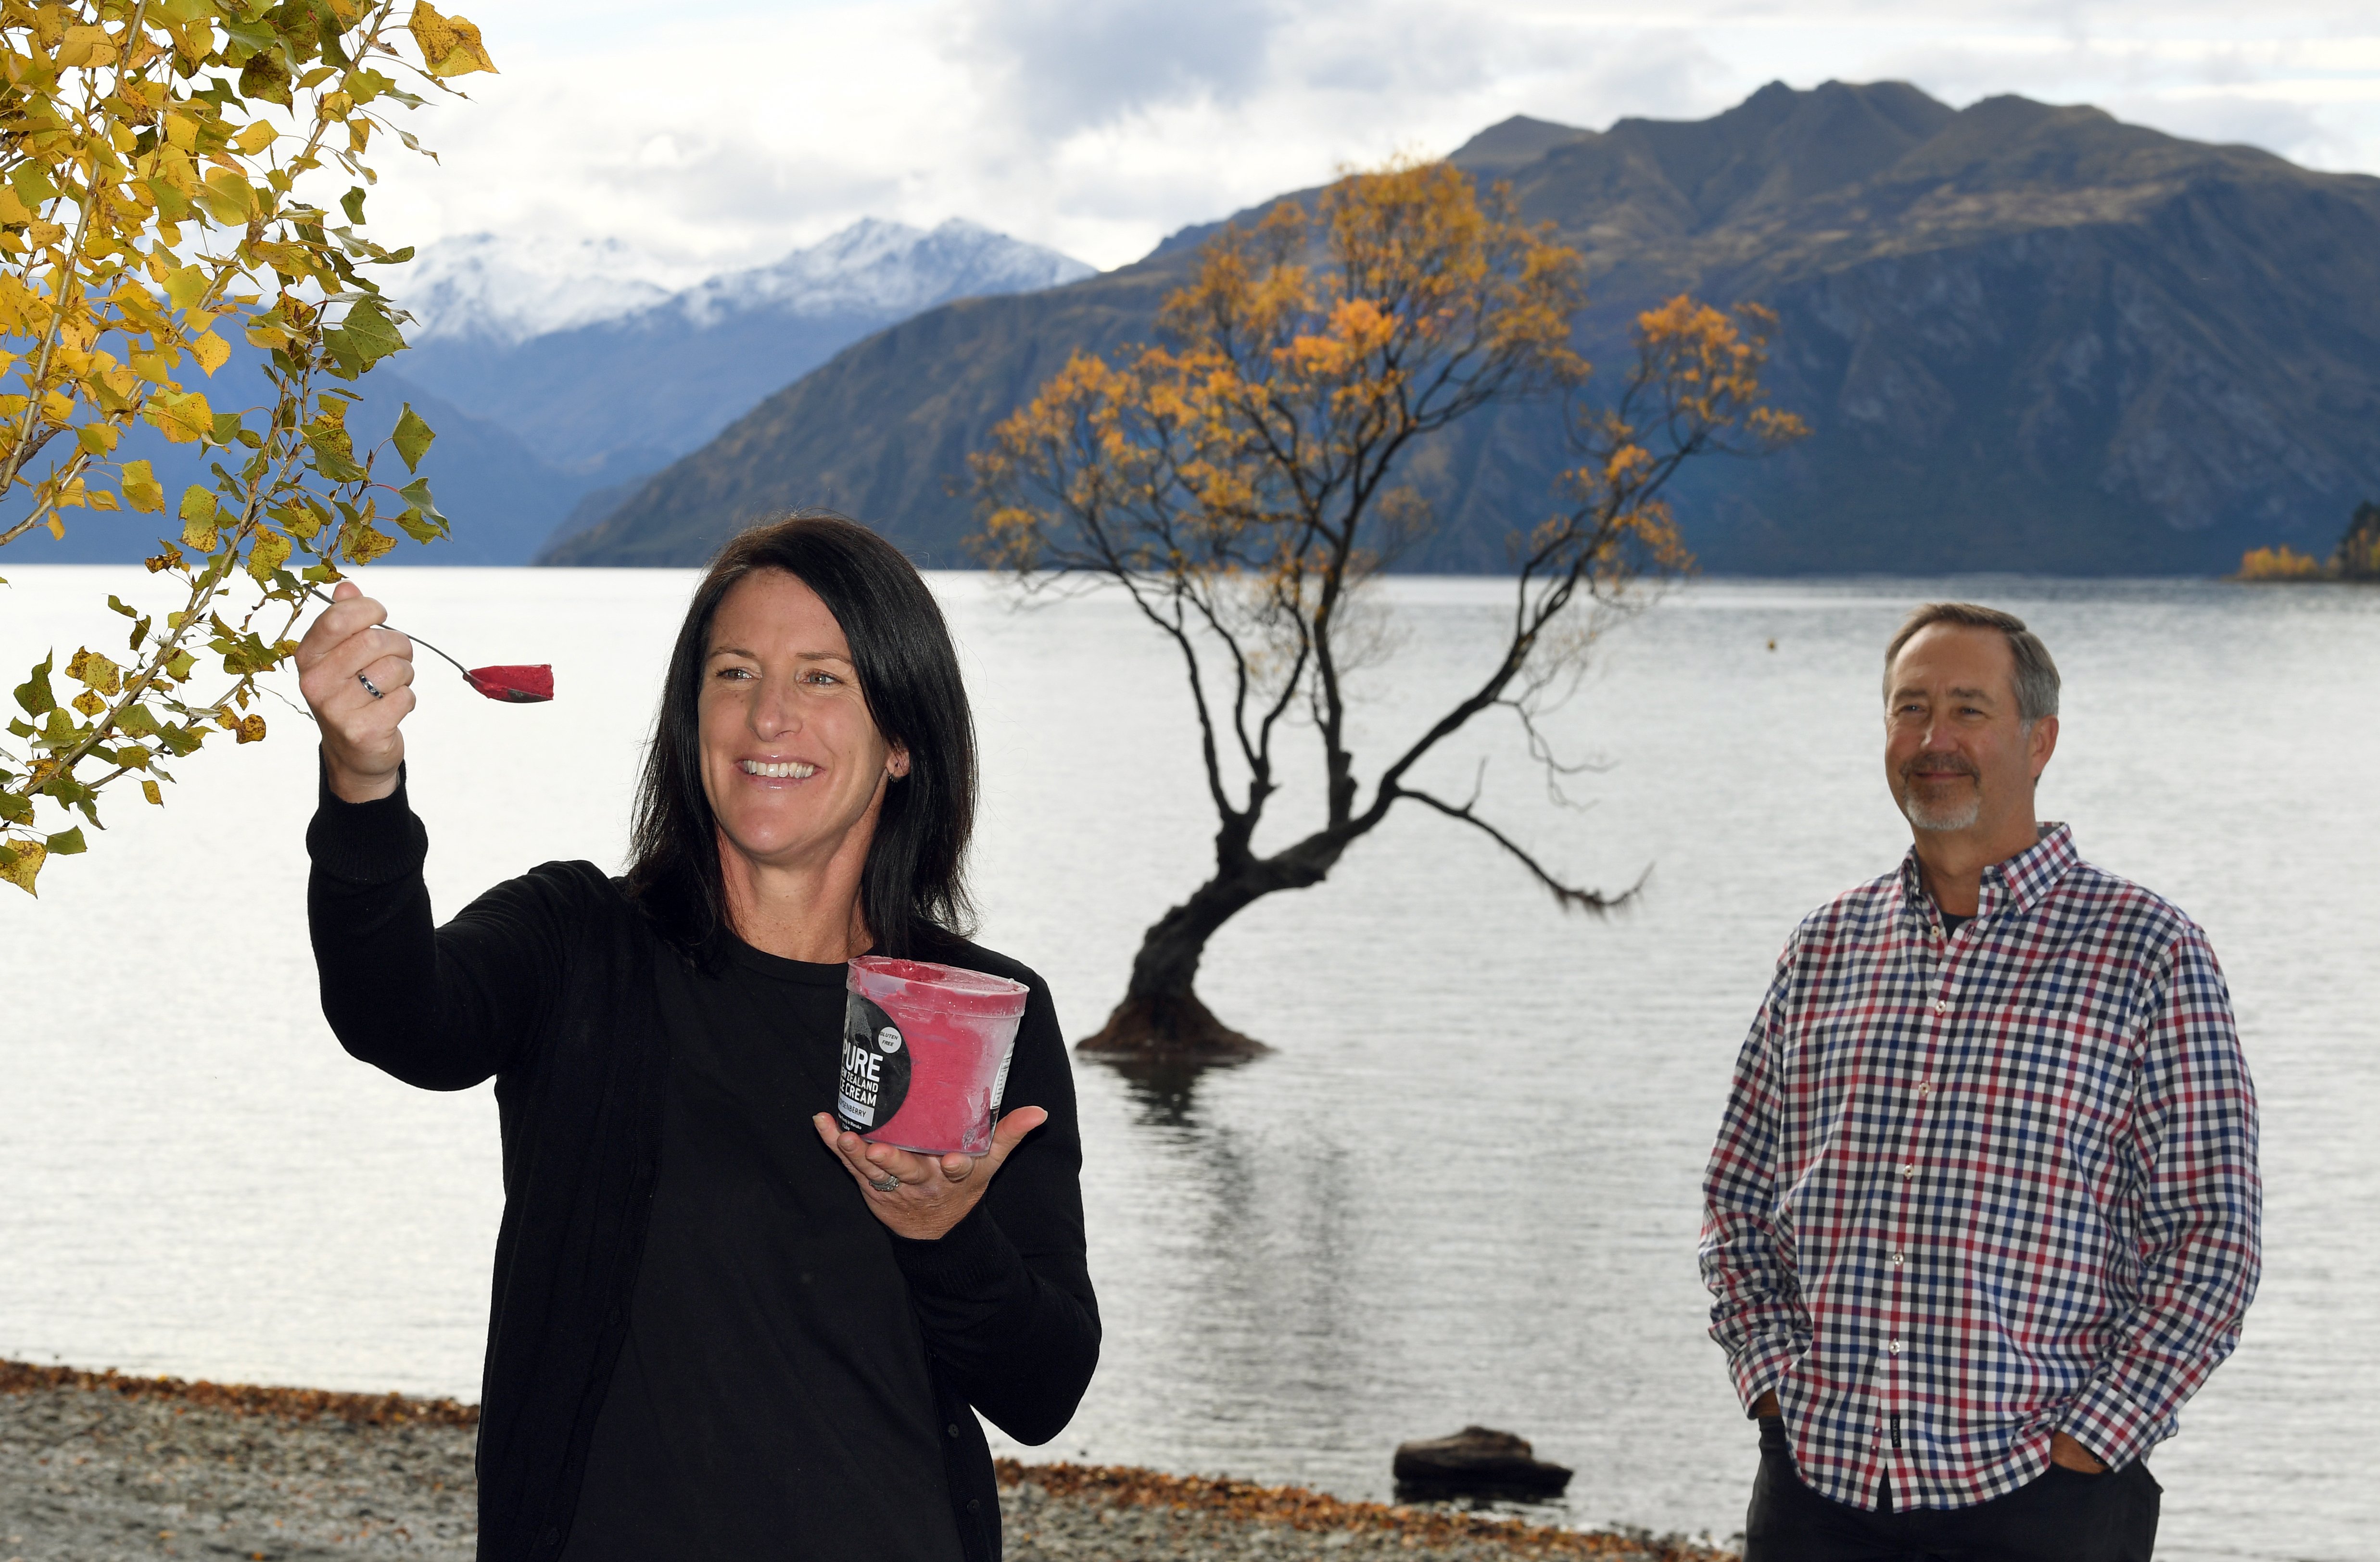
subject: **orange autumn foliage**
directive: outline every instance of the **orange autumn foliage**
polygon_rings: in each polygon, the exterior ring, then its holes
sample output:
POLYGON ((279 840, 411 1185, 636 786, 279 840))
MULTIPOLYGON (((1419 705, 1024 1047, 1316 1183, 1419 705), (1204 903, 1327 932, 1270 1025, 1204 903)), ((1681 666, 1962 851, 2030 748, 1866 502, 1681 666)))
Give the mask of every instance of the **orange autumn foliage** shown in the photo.
POLYGON ((2260 548, 2248 551, 2241 559, 2238 578, 2244 581, 2323 579, 2327 573, 2321 561, 2282 544, 2276 548, 2260 548))
POLYGON ((1246 1038, 1219 1029, 1185 986, 1201 939, 1256 897, 1314 883, 1404 799, 1485 831, 1566 906, 1601 909, 1611 898, 1567 884, 1475 811, 1418 786, 1414 768, 1481 713, 1509 712, 1526 729, 1532 754, 1553 765, 1533 720, 1561 697, 1593 638, 1585 609, 1618 599, 1641 575, 1674 575, 1692 563, 1664 494, 1681 466, 1708 453, 1765 454, 1804 434, 1802 421, 1767 405, 1761 377, 1776 317, 1754 304, 1725 311, 1683 296, 1638 316, 1631 373, 1608 406, 1585 401, 1591 369, 1572 345, 1585 294, 1581 256, 1525 221, 1505 186, 1483 190, 1451 164, 1408 161, 1341 177, 1306 205, 1282 200, 1250 227, 1229 226, 1205 245, 1196 275, 1163 302, 1156 343, 1110 357, 1078 352, 971 455, 983 555, 1031 592, 1079 578, 1120 588, 1183 652, 1218 829, 1216 877, 1147 937, 1123 1003, 1094 1044, 1121 1049, 1147 1014, 1155 1052, 1245 1047, 1246 1038), (1483 408, 1529 397, 1564 400, 1575 464, 1560 475, 1551 513, 1508 534, 1516 590, 1503 643, 1468 691, 1435 715, 1365 783, 1357 775, 1347 720, 1350 679, 1382 653, 1378 614, 1357 611, 1366 587, 1428 531, 1431 506, 1405 475, 1428 441, 1483 408), (1319 829, 1266 858, 1252 841, 1281 781, 1277 743, 1292 712, 1308 720, 1320 746, 1319 829))

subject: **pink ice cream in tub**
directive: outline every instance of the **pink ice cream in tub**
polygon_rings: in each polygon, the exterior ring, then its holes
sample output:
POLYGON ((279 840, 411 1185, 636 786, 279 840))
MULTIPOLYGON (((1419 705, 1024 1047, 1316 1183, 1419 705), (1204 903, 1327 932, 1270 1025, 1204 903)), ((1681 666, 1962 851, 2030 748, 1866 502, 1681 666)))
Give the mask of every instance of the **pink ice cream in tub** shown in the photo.
POLYGON ((929 962, 867 956, 850 962, 836 1115, 843 1126, 868 1141, 929 1155, 987 1153, 1027 992, 1025 985, 989 975, 929 962))

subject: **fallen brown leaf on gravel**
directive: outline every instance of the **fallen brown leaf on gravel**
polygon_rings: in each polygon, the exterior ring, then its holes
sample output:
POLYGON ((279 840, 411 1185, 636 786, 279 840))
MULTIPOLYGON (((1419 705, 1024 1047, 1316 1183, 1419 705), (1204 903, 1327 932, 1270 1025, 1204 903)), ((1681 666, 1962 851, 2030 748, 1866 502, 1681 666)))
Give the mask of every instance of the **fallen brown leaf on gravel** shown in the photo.
POLYGON ((113 1392, 125 1398, 174 1399, 240 1413, 311 1420, 327 1415, 353 1424, 379 1426, 415 1424, 473 1426, 479 1422, 479 1407, 446 1399, 419 1399, 395 1394, 373 1395, 249 1385, 219 1385, 203 1379, 193 1382, 173 1377, 134 1377, 108 1370, 96 1374, 61 1366, 46 1367, 0 1359, 0 1394, 69 1387, 113 1392))
POLYGON ((1279 1524, 1298 1530, 1393 1535, 1421 1546, 1443 1546, 1458 1542, 1486 1542, 1507 1546, 1515 1556, 1659 1557, 1664 1562, 1730 1562, 1735 1555, 1682 1536, 1653 1537, 1643 1532, 1585 1532, 1522 1523, 1484 1514, 1342 1500, 1294 1486, 1269 1486, 1226 1477, 1176 1476, 1137 1467, 1026 1464, 1001 1459, 994 1469, 1004 1487, 1029 1482, 1055 1497, 1095 1495, 1130 1507, 1204 1510, 1241 1520, 1279 1524))

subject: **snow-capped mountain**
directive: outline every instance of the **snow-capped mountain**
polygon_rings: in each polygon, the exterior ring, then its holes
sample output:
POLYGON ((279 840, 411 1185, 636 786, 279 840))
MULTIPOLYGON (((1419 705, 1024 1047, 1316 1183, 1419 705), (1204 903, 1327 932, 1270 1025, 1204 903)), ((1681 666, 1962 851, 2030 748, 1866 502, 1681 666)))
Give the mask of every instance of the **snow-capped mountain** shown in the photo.
POLYGON ((686 270, 641 254, 615 238, 547 242, 470 234, 428 246, 385 285, 417 321, 410 337, 418 345, 442 340, 472 339, 510 344, 654 311, 673 313, 699 329, 756 309, 810 317, 864 313, 900 318, 954 297, 1039 290, 1091 274, 1093 267, 959 218, 929 230, 868 217, 769 265, 690 278, 686 270))
POLYGON ((870 218, 862 220, 810 248, 795 250, 772 265, 712 277, 678 295, 672 304, 691 322, 707 326, 735 314, 771 307, 806 316, 872 313, 904 317, 956 297, 1037 291, 1092 275, 1094 268, 1050 249, 1022 242, 962 219, 950 219, 929 231, 870 218))
POLYGON ((481 338, 510 343, 666 304, 684 281, 615 239, 550 243, 520 242, 480 232, 426 246, 406 267, 381 280, 415 319, 408 339, 419 345, 442 338, 481 338))
POLYGON ((417 318, 412 348, 393 366, 406 377, 473 415, 509 430, 552 464, 600 486, 655 468, 705 442, 738 416, 856 340, 939 303, 972 296, 1038 290, 1093 274, 1083 262, 961 220, 929 230, 868 218, 767 266, 720 273, 669 291, 654 280, 655 269, 614 244, 524 248, 479 236, 437 247, 417 260, 424 269, 389 288, 417 318))

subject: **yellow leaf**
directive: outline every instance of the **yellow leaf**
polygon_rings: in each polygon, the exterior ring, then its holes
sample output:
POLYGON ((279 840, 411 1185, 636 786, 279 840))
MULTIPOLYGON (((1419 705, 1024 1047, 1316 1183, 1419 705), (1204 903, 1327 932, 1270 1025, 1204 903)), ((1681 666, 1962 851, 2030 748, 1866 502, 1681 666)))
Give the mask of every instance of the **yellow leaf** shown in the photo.
POLYGON ((34 220, 34 215, 24 204, 12 188, 0 184, 0 224, 29 224, 34 220))
POLYGON ((201 486, 194 484, 187 488, 178 512, 184 522, 182 541, 200 552, 212 552, 219 542, 219 527, 216 503, 212 493, 201 486))
POLYGON ((55 63, 62 68, 82 67, 102 68, 114 63, 116 53, 112 41, 103 28, 85 25, 68 27, 55 56, 55 63))
POLYGON ((162 805, 162 793, 158 783, 153 780, 144 779, 141 783, 142 793, 147 802, 153 805, 162 805))
POLYGON ((150 462, 144 459, 125 463, 121 486, 125 500, 138 512, 160 512, 164 505, 164 492, 150 462))
POLYGON ((213 415, 203 396, 196 393, 172 397, 170 403, 162 393, 150 406, 147 417, 171 442, 186 442, 203 438, 212 432, 213 415))
POLYGON ((0 849, 0 879, 12 883, 30 894, 35 894, 35 879, 47 855, 46 844, 39 842, 10 839, 0 849))
POLYGON ((277 137, 278 132, 266 121, 259 120, 252 123, 236 136, 230 139, 229 144, 245 155, 254 155, 271 145, 277 137))
POLYGON ((203 185, 194 193, 199 203, 214 221, 227 227, 244 226, 258 211, 256 192, 244 177, 229 169, 213 167, 208 170, 203 185))
POLYGON ((462 17, 442 17, 431 6, 417 0, 407 28, 422 52, 430 75, 440 79, 480 71, 494 73, 498 70, 484 46, 479 28, 462 17))
POLYGON ((355 525, 348 527, 341 539, 347 557, 356 564, 366 564, 386 553, 395 546, 395 539, 368 526, 355 525))
POLYGON ((260 715, 250 713, 238 720, 235 730, 237 733, 236 743, 241 745, 263 740, 266 735, 266 724, 260 715))
POLYGON ((219 336, 210 332, 203 332, 189 343, 191 354, 209 377, 226 361, 231 354, 228 345, 219 336))
POLYGON ((69 702, 74 709, 90 718, 96 718, 105 710, 105 701, 92 692, 87 690, 69 702))
POLYGON ((287 538, 268 529, 261 529, 252 543, 248 573, 260 583, 268 583, 273 573, 287 560, 292 551, 292 544, 287 538))
POLYGON ((209 281, 204 272, 198 265, 187 265, 169 272, 164 281, 165 291, 176 306, 187 309, 198 304, 207 291, 209 281))
POLYGON ((91 689, 104 695, 115 695, 121 688, 120 668, 108 657, 80 647, 65 669, 66 675, 84 684, 91 689))

